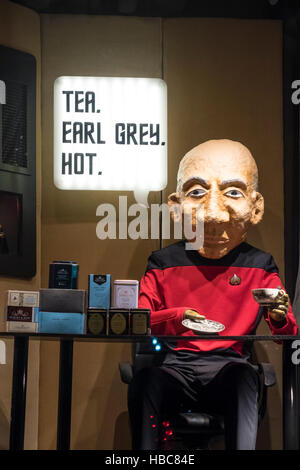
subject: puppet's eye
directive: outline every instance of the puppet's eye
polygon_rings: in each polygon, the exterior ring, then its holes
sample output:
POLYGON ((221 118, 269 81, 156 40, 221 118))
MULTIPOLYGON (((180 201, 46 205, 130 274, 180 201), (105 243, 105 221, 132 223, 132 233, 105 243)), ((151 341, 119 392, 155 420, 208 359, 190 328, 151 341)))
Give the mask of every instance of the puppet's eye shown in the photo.
POLYGON ((236 189, 233 189, 228 191, 224 194, 227 196, 234 198, 240 198, 244 197, 243 193, 240 191, 236 189))
POLYGON ((188 198, 189 197, 198 198, 204 196, 204 194, 207 192, 203 189, 200 188, 196 189, 195 189, 187 193, 188 198))

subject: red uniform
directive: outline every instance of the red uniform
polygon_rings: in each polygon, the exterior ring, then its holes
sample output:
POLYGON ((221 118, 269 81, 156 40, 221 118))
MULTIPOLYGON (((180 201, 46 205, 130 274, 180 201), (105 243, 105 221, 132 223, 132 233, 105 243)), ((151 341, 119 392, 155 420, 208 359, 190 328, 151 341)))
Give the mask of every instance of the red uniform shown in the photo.
MULTIPOLYGON (((260 308, 253 298, 251 289, 267 287, 273 288, 284 287, 278 275, 278 269, 271 255, 244 242, 220 259, 208 259, 201 256, 197 251, 185 250, 185 241, 180 241, 161 250, 153 252, 149 258, 146 272, 141 281, 139 303, 139 308, 147 308, 151 310, 151 331, 153 335, 172 335, 193 336, 193 332, 182 326, 183 314, 186 309, 194 309, 208 318, 222 323, 227 328, 220 334, 234 336, 255 334, 256 329, 263 315, 273 334, 296 334, 298 329, 291 307, 284 323, 279 323, 269 318, 268 313, 265 308, 260 308), (235 275, 241 280, 238 284, 231 283, 235 275)), ((243 351, 243 342, 216 340, 202 340, 198 341, 179 341, 175 350, 198 351, 204 352, 222 350, 229 348, 242 356, 243 351)))

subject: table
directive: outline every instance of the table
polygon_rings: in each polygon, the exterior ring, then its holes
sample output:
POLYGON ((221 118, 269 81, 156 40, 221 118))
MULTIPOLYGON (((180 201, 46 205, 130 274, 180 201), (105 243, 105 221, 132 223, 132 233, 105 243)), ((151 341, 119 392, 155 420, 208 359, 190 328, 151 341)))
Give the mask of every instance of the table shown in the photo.
MULTIPOLYGON (((24 446, 26 395, 29 339, 48 340, 60 340, 59 388, 57 432, 57 450, 68 450, 70 446, 71 416, 72 384, 73 358, 73 347, 74 341, 87 342, 123 342, 127 343, 142 342, 152 342, 154 336, 127 336, 101 337, 90 335, 77 335, 55 334, 0 332, 0 337, 14 337, 13 381, 12 387, 10 438, 10 450, 23 450, 24 446)), ((300 352, 300 336, 281 335, 253 336, 255 335, 236 336, 202 335, 198 340, 210 340, 265 341, 282 341, 283 345, 282 359, 283 373, 282 384, 283 390, 283 450, 300 450, 299 431, 300 417, 299 410, 300 390, 298 385, 299 379, 299 367, 300 359, 297 354, 298 347, 300 352)), ((159 342, 181 340, 195 340, 195 336, 155 336, 159 342)))

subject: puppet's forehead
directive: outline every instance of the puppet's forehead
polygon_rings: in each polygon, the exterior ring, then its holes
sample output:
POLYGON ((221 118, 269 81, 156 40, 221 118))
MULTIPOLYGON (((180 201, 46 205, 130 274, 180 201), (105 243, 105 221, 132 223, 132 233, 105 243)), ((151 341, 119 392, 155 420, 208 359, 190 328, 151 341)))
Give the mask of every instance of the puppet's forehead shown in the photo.
POLYGON ((198 159, 190 158, 183 169, 182 176, 182 186, 192 182, 199 183, 205 186, 211 184, 212 180, 216 181, 219 185, 223 186, 230 183, 240 183, 246 187, 252 184, 254 170, 252 166, 244 162, 225 159, 221 159, 220 161, 214 160, 198 159))
POLYGON ((214 143, 209 145, 201 144, 185 155, 180 164, 178 175, 178 182, 180 181, 182 187, 185 183, 193 178, 200 178, 204 181, 210 182, 213 179, 218 181, 221 185, 226 181, 242 181, 247 186, 256 186, 258 173, 256 163, 249 150, 241 144, 229 141, 222 142, 214 141, 214 143))

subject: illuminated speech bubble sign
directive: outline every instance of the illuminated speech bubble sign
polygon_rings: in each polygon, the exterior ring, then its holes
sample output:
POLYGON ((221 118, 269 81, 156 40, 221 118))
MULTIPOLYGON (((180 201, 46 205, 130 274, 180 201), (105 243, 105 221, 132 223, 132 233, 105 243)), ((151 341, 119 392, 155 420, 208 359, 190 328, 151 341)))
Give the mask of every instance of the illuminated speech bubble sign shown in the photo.
POLYGON ((159 191, 166 187, 167 181, 167 91, 165 82, 161 79, 147 78, 97 77, 64 77, 57 78, 54 85, 54 182, 57 188, 64 190, 134 190, 137 200, 146 202, 149 191, 159 191))

